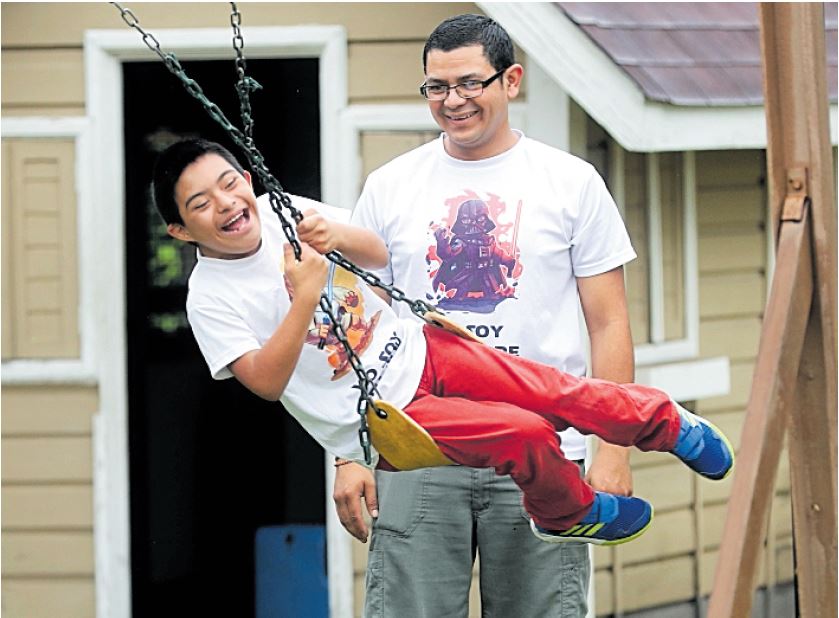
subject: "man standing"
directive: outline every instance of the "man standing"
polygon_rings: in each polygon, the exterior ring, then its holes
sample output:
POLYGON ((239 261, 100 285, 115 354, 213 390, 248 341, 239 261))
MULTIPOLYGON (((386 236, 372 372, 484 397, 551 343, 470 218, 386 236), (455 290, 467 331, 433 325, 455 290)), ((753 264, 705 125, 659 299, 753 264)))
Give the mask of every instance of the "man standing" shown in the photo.
MULTIPOLYGON (((578 307, 582 307, 591 344, 591 375, 619 383, 634 381, 634 367, 622 265, 636 257, 619 213, 601 178, 589 163, 528 138, 509 126, 508 105, 518 94, 523 74, 508 34, 494 21, 481 15, 461 15, 443 21, 428 38, 423 53, 425 81, 420 89, 442 133, 439 139, 399 157, 370 174, 353 215, 353 222, 376 231, 387 243, 392 263, 380 276, 414 297, 433 303, 487 344, 580 375, 586 374, 584 337, 579 328, 578 307)), ((509 477, 497 477, 493 469, 450 467, 394 473, 372 472, 354 463, 337 468, 334 496, 340 520, 353 535, 366 542, 367 530, 361 514, 361 499, 375 518, 368 562, 365 617, 466 617, 475 551, 480 555, 482 615, 504 617, 585 616, 589 569, 588 550, 580 544, 547 545, 531 535, 519 490, 509 477)), ((594 489, 627 495, 633 490, 626 449, 601 443, 587 476, 594 489)), ((583 462, 586 444, 574 430, 559 435, 566 457, 583 462)), ((396 311, 410 313, 402 303, 396 311)))

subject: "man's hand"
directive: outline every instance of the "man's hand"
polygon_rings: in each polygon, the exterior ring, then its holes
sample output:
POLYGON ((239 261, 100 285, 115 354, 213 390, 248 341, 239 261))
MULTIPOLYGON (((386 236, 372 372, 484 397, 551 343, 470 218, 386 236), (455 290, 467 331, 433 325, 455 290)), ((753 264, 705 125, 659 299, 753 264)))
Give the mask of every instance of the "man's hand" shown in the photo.
POLYGON ((366 543, 368 536, 367 524, 364 518, 361 505, 363 499, 368 513, 374 518, 378 517, 378 509, 375 479, 373 471, 359 464, 351 463, 337 467, 333 492, 333 497, 339 519, 347 531, 362 543, 366 543))
POLYGON ((591 485, 593 489, 618 495, 631 496, 633 492, 632 476, 629 461, 629 449, 600 441, 598 448, 586 477, 586 481, 591 485))
POLYGON ((332 222, 324 217, 314 209, 309 209, 303 212, 304 218, 296 225, 296 231, 300 240, 308 244, 319 253, 324 254, 337 249, 338 247, 338 238, 332 222))

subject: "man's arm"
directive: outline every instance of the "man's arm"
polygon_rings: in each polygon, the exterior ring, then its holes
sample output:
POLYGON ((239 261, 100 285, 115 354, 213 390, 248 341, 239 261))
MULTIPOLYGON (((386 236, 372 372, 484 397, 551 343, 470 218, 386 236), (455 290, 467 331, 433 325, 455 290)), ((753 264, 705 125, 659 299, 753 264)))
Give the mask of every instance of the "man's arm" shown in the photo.
POLYGON ((296 366, 328 273, 326 260, 306 244, 302 243, 301 261, 297 262, 289 244, 284 247, 285 273, 293 290, 293 297, 289 311, 272 335, 260 349, 248 352, 230 364, 230 370, 237 379, 252 392, 269 401, 276 401, 283 393, 296 366))
POLYGON ((339 251, 348 259, 363 268, 370 269, 382 268, 387 265, 389 258, 388 251, 382 239, 372 231, 352 225, 328 219, 312 208, 303 213, 305 218, 297 225, 296 231, 300 239, 322 254, 335 250, 339 251))
MULTIPOLYGON (((618 383, 634 382, 634 358, 622 266, 605 273, 590 277, 581 277, 577 279, 579 293, 590 339, 591 350, 592 376, 618 383)), ((632 478, 629 463, 629 449, 600 441, 597 452, 586 478, 594 489, 622 495, 632 495, 632 478)))
POLYGON ((368 513, 374 518, 378 517, 377 493, 374 472, 358 463, 347 463, 336 468, 335 480, 333 490, 333 498, 339 519, 344 527, 350 534, 363 543, 367 542, 368 534, 367 526, 363 516, 362 505, 363 500, 368 513))

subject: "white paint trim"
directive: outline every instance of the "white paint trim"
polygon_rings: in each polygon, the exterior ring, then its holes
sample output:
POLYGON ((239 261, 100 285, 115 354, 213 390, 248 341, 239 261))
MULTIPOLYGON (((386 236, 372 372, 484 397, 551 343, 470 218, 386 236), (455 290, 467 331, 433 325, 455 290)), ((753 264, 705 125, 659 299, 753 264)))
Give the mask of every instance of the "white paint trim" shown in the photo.
POLYGON ((3 138, 73 138, 75 151, 74 174, 77 217, 78 303, 78 322, 80 354, 78 359, 19 359, 2 362, 2 384, 7 385, 67 384, 90 385, 96 383, 96 323, 93 314, 96 301, 90 277, 95 258, 91 249, 94 222, 90 199, 92 189, 89 182, 92 175, 92 158, 89 151, 90 133, 90 124, 85 117, 3 117, 0 131, 3 138))
POLYGON ((683 223, 683 260, 685 272, 684 282, 685 330, 686 339, 692 347, 692 355, 699 355, 699 330, 700 326, 699 303, 699 269, 698 244, 697 199, 696 162, 695 152, 691 151, 682 152, 683 206, 684 210, 683 223))
POLYGON ((663 254, 663 237, 661 202, 660 169, 660 161, 657 153, 647 153, 645 157, 646 173, 647 234, 648 244, 649 326, 651 343, 656 345, 666 341, 665 328, 665 306, 663 254))
POLYGON ((544 71, 538 63, 528 58, 527 68, 524 74, 527 88, 527 133, 529 137, 536 139, 546 144, 564 151, 568 151, 570 143, 570 98, 544 71))
POLYGON ((608 140, 608 152, 607 156, 608 164, 608 179, 611 193, 621 216, 625 221, 626 215, 626 208, 625 206, 626 194, 625 170, 626 152, 615 140, 608 140))
MULTIPOLYGON (((636 364, 640 367, 662 363, 683 361, 697 357, 699 350, 699 306, 698 239, 695 152, 682 152, 683 203, 683 237, 682 241, 684 273, 684 318, 685 338, 678 340, 654 342, 649 344, 636 345, 635 350, 636 364)), ((653 295, 653 274, 651 268, 650 279, 651 295, 650 299, 651 315, 654 302, 653 295)), ((652 263, 653 245, 657 244, 657 252, 661 253, 660 237, 655 244, 651 236, 650 251, 652 263)), ((648 169, 658 157, 651 154, 648 158, 648 169)), ((663 290, 658 292, 663 304, 663 290)), ((660 222, 656 227, 661 235, 660 222)), ((660 326, 663 330, 663 312, 660 326)), ((662 275, 657 276, 660 285, 662 275)))
POLYGON ((96 260, 92 272, 97 302, 94 312, 98 324, 99 378, 100 413, 95 421, 94 468, 94 540, 97 617, 128 618, 131 614, 130 542, 129 507, 127 397, 125 311, 124 180, 121 66, 113 47, 99 42, 92 33, 87 33, 84 47, 86 104, 92 128, 91 141, 97 155, 97 192, 91 196, 92 207, 98 214, 97 233, 91 244, 96 260))
POLYGON ((676 401, 692 401, 710 397, 725 395, 730 391, 730 369, 728 357, 716 357, 693 360, 685 362, 646 366, 636 369, 636 383, 658 388, 666 392, 676 401))
MULTIPOLYGON (((90 194, 91 210, 96 213, 96 234, 89 246, 94 261, 83 265, 82 276, 91 278, 96 305, 92 311, 97 329, 97 353, 101 414, 96 423, 95 464, 94 468, 96 584, 97 616, 101 618, 128 618, 131 614, 131 593, 128 464, 128 454, 125 304, 124 205, 122 87, 122 61, 158 59, 147 49, 136 32, 126 30, 86 31, 84 52, 86 83, 86 103, 91 129, 90 145, 97 158, 97 191, 90 194)), ((346 106, 346 33, 341 26, 303 26, 295 27, 243 27, 247 58, 317 57, 320 62, 320 133, 322 192, 325 201, 335 200, 340 175, 339 156, 335 154, 340 111, 346 106)), ((165 52, 175 52, 180 59, 233 59, 229 28, 208 29, 161 29, 153 32, 165 52)), ((328 545, 339 531, 335 530, 332 505, 326 505, 331 615, 335 618, 351 617, 352 568, 347 556, 328 545)), ((331 483, 329 470, 324 482, 331 483)))
POLYGON ((343 527, 338 517, 334 502, 332 498, 335 477, 334 456, 327 452, 325 456, 326 486, 325 498, 326 520, 327 556, 329 575, 329 616, 339 618, 352 618, 354 614, 354 581, 352 553, 353 549, 352 537, 343 527))
MULTIPOLYGON (((638 86, 575 24, 554 3, 476 2, 483 11, 503 25, 518 45, 542 66, 547 74, 576 101, 627 150, 641 152, 766 148, 766 125, 763 106, 740 106, 692 107, 668 105, 647 100, 638 86)), ((829 107, 831 141, 836 145, 837 105, 833 102, 829 107)))

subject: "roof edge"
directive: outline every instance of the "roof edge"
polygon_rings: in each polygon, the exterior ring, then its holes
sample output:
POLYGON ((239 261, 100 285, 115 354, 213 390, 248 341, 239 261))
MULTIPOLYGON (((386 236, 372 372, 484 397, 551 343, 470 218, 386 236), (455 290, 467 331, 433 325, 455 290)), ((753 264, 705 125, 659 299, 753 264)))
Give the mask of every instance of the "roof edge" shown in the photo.
MULTIPOLYGON (((580 28, 552 3, 476 2, 480 8, 504 27, 519 46, 564 90, 625 149, 638 152, 766 148, 766 123, 763 105, 741 106, 678 106, 651 101, 644 96, 640 88, 580 28)), ((837 145, 837 105, 833 102, 829 107, 830 135, 832 144, 837 145)))

